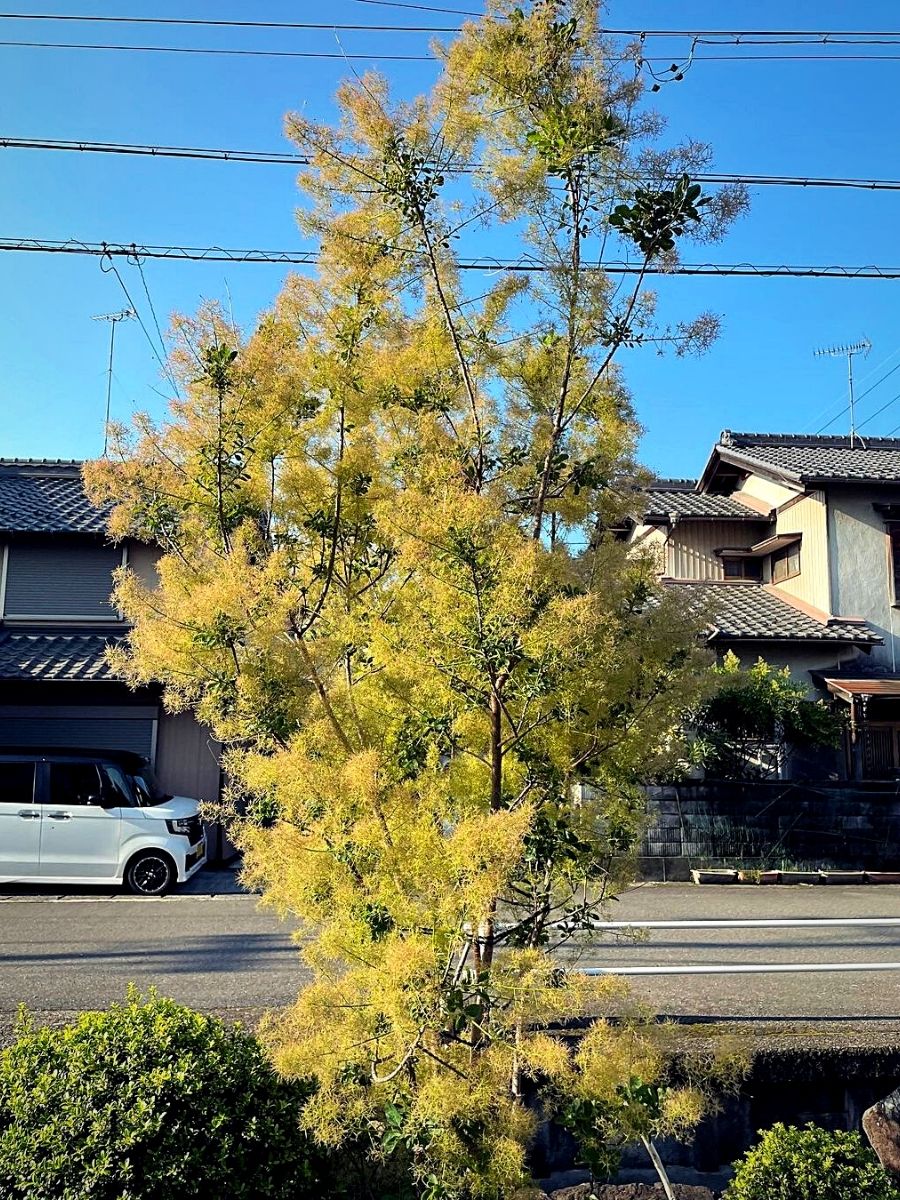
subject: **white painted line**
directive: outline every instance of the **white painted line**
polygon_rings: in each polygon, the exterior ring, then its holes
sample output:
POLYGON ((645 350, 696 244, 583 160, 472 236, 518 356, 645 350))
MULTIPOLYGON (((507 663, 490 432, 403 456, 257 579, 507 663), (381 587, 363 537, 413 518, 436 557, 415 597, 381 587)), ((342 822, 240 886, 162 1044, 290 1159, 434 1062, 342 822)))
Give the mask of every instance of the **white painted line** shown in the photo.
POLYGON ((874 926, 900 926, 900 917, 858 917, 854 918, 798 918, 790 919, 768 918, 738 919, 708 919, 629 921, 598 922, 594 928, 598 931, 605 929, 618 930, 653 929, 694 929, 795 928, 874 926))
POLYGON ((598 967, 578 968, 578 973, 590 976, 618 975, 623 976, 648 975, 698 975, 703 974, 718 975, 741 974, 813 973, 864 971, 885 971, 900 970, 900 962, 874 963, 758 964, 717 964, 661 965, 622 967, 598 967))
POLYGON ((57 896, 36 894, 32 895, 20 894, 0 896, 0 905, 18 903, 86 904, 109 903, 120 904, 135 903, 139 904, 158 903, 167 904, 203 900, 215 900, 225 897, 253 898, 258 900, 258 894, 246 892, 225 892, 221 893, 195 893, 172 895, 161 897, 147 897, 123 895, 71 896, 57 896))

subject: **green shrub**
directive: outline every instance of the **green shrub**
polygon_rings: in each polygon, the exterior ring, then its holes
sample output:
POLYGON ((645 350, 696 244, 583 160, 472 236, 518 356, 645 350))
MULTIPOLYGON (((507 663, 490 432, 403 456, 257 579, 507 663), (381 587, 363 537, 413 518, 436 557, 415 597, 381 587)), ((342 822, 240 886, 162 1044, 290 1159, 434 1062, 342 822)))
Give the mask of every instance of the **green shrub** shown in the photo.
POLYGON ((150 993, 146 1000, 133 988, 124 1002, 102 1012, 82 1014, 75 1024, 62 1029, 33 1028, 27 1017, 22 1017, 16 1043, 0 1053, 0 1195, 5 1200, 190 1200, 284 1200, 328 1193, 318 1181, 314 1153, 299 1129, 299 1111, 309 1089, 277 1077, 253 1035, 150 993))
POLYGON ((761 1135, 763 1140, 735 1164, 736 1176, 724 1194, 723 1200, 861 1200, 900 1200, 900 1191, 895 1188, 873 1152, 858 1133, 831 1132, 810 1124, 801 1129, 777 1124, 761 1135))

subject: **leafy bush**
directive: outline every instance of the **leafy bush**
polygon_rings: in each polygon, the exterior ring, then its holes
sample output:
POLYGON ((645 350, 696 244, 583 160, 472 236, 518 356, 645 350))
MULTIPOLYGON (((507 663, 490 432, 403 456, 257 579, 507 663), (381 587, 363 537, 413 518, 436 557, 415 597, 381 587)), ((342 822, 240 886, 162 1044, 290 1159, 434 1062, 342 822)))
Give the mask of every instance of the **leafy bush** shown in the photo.
POLYGON ((182 1200, 226 1196, 231 1200, 284 1200, 324 1194, 313 1151, 299 1129, 299 1112, 309 1086, 279 1079, 253 1035, 151 993, 146 1000, 133 988, 124 1002, 102 1012, 82 1014, 74 1024, 62 1029, 34 1028, 26 1015, 21 1019, 18 1040, 0 1054, 0 1197, 10 1200, 182 1200))
POLYGON ((788 668, 775 668, 760 658, 749 668, 743 669, 737 656, 729 650, 721 663, 710 670, 715 692, 690 716, 695 735, 693 756, 711 775, 728 779, 752 779, 778 773, 792 750, 820 750, 837 747, 843 725, 840 716, 822 702, 806 699, 806 687, 792 679, 788 668))
POLYGON ((724 1194, 723 1200, 870 1200, 900 1200, 900 1193, 860 1135, 854 1132, 831 1132, 810 1124, 802 1128, 777 1124, 762 1135, 762 1141, 735 1164, 736 1176, 724 1194))

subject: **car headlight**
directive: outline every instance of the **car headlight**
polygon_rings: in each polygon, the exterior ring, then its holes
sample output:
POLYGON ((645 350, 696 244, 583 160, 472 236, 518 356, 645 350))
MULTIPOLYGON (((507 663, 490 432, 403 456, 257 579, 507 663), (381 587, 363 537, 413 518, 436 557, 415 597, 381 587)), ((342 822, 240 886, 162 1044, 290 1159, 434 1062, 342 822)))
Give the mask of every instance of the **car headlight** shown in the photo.
POLYGON ((189 836, 195 831, 195 823, 193 818, 178 818, 165 821, 170 833, 189 836))

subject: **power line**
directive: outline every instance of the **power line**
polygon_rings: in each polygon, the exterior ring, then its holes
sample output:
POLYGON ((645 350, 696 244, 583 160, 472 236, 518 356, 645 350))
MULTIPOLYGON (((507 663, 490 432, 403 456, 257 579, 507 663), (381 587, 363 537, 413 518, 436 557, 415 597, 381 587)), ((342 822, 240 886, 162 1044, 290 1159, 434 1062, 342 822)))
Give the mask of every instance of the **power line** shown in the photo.
POLYGON ((274 50, 231 48, 188 47, 95 43, 82 43, 9 40, 0 40, 0 47, 100 51, 163 53, 189 55, 339 60, 432 62, 437 61, 433 55, 415 55, 374 53, 369 54, 334 52, 274 50))
MULTIPOLYGON (((14 252, 83 255, 112 258, 121 257, 134 261, 145 259, 298 265, 315 266, 318 262, 317 251, 270 249, 127 244, 70 240, 23 239, 1 238, 0 252, 14 252)), ((642 266, 639 262, 611 261, 593 269, 612 275, 695 276, 771 278, 816 278, 886 280, 900 279, 900 266, 798 265, 787 264, 711 263, 642 266)), ((460 260, 456 266, 462 271, 495 272, 504 271, 531 274, 550 273, 557 269, 525 258, 507 259, 487 257, 460 260)))
POLYGON ((868 417, 857 425, 857 430, 868 424, 884 412, 900 399, 900 392, 888 401, 868 417))
MULTIPOLYGON (((17 149, 111 154, 163 158, 176 158, 307 167, 312 161, 310 155, 288 152, 205 147, 192 147, 149 144, 111 143, 81 140, 0 137, 0 149, 17 149)), ((698 172, 691 175, 693 181, 710 184, 742 183, 751 186, 764 186, 881 191, 900 191, 900 179, 879 179, 777 175, 713 172, 698 172)), ((468 167, 456 170, 472 170, 468 167)))
MULTIPOLYGON (((856 399, 856 403, 858 403, 876 389, 888 378, 900 369, 900 363, 898 363, 862 392, 856 399)), ((816 432, 821 434, 850 410, 849 403, 816 432)), ((884 410, 879 410, 863 422, 864 425, 875 416, 884 410)))
POLYGON ((460 32, 462 27, 458 25, 444 26, 376 25, 366 23, 325 23, 158 17, 123 16, 119 15, 93 15, 13 13, 0 13, 0 20, 14 20, 81 23, 238 28, 340 32, 351 31, 405 33, 449 33, 460 32))
MULTIPOLYGON (((870 379, 889 362, 900 354, 900 345, 892 352, 881 359, 864 374, 859 382, 863 383, 870 379)), ((837 401, 833 401, 810 422, 811 426, 826 417, 835 405, 845 403, 843 394, 837 401)), ((860 395, 862 399, 881 384, 892 372, 888 371, 860 395)), ((826 429, 846 411, 846 407, 829 420, 827 424, 815 432, 820 433, 826 429)))
MULTIPOLYGON (((113 259, 112 253, 100 253, 100 268, 105 273, 113 273, 118 281, 127 301, 132 315, 136 317, 153 354, 163 371, 169 378, 178 393, 177 385, 171 375, 170 368, 157 349, 142 317, 113 259), (104 265, 104 259, 108 259, 109 265, 104 265)), ((161 342, 164 355, 166 347, 161 342)), ((128 261, 136 261, 133 257, 128 261)), ((110 365, 110 373, 112 369, 110 365)))
MULTIPOLYGON (((0 20, 94 24, 149 25, 183 27, 337 31, 395 32, 402 33, 453 33, 461 31, 461 25, 425 26, 386 24, 272 21, 239 19, 168 17, 91 14, 0 12, 0 20)), ((790 45, 820 43, 824 45, 864 45, 897 44, 900 40, 898 31, 812 30, 766 30, 605 28, 600 31, 604 36, 620 36, 642 38, 689 37, 699 39, 720 39, 699 44, 722 44, 723 38, 736 44, 790 45)), ((446 9, 427 6, 398 4, 390 6, 461 15, 482 16, 486 14, 466 10, 446 9)))
MULTIPOLYGON (((17 48, 169 54, 188 56, 217 56, 251 58, 310 59, 341 61, 354 61, 437 62, 434 54, 358 53, 207 47, 182 47, 163 45, 60 42, 8 39, 0 41, 0 48, 17 48)), ((859 55, 808 54, 804 55, 764 54, 703 54, 692 56, 692 62, 729 62, 740 63, 766 61, 787 63, 792 62, 900 62, 900 55, 873 54, 859 55)), ((669 63, 672 59, 663 56, 653 57, 643 56, 642 63, 669 63)))
MULTIPOLYGON (((163 357, 167 359, 167 350, 155 308, 140 257, 133 260, 137 267, 151 314, 156 331, 163 357)), ((177 396, 181 398, 177 382, 167 364, 165 370, 177 396)))
POLYGON ((353 2, 383 7, 457 15, 482 17, 486 15, 484 11, 472 10, 465 10, 406 2, 402 0, 353 0, 353 2))
POLYGON ((879 38, 894 39, 900 38, 898 31, 812 30, 780 30, 676 29, 634 29, 611 28, 600 30, 604 34, 643 37, 715 37, 747 39, 752 37, 826 39, 850 39, 854 38, 871 39, 879 38))
POLYGON ((0 137, 0 149, 28 149, 58 151, 77 151, 87 153, 101 153, 158 157, 189 158, 214 161, 229 161, 276 164, 294 166, 310 164, 311 160, 307 155, 286 152, 175 146, 48 139, 32 139, 0 137))

